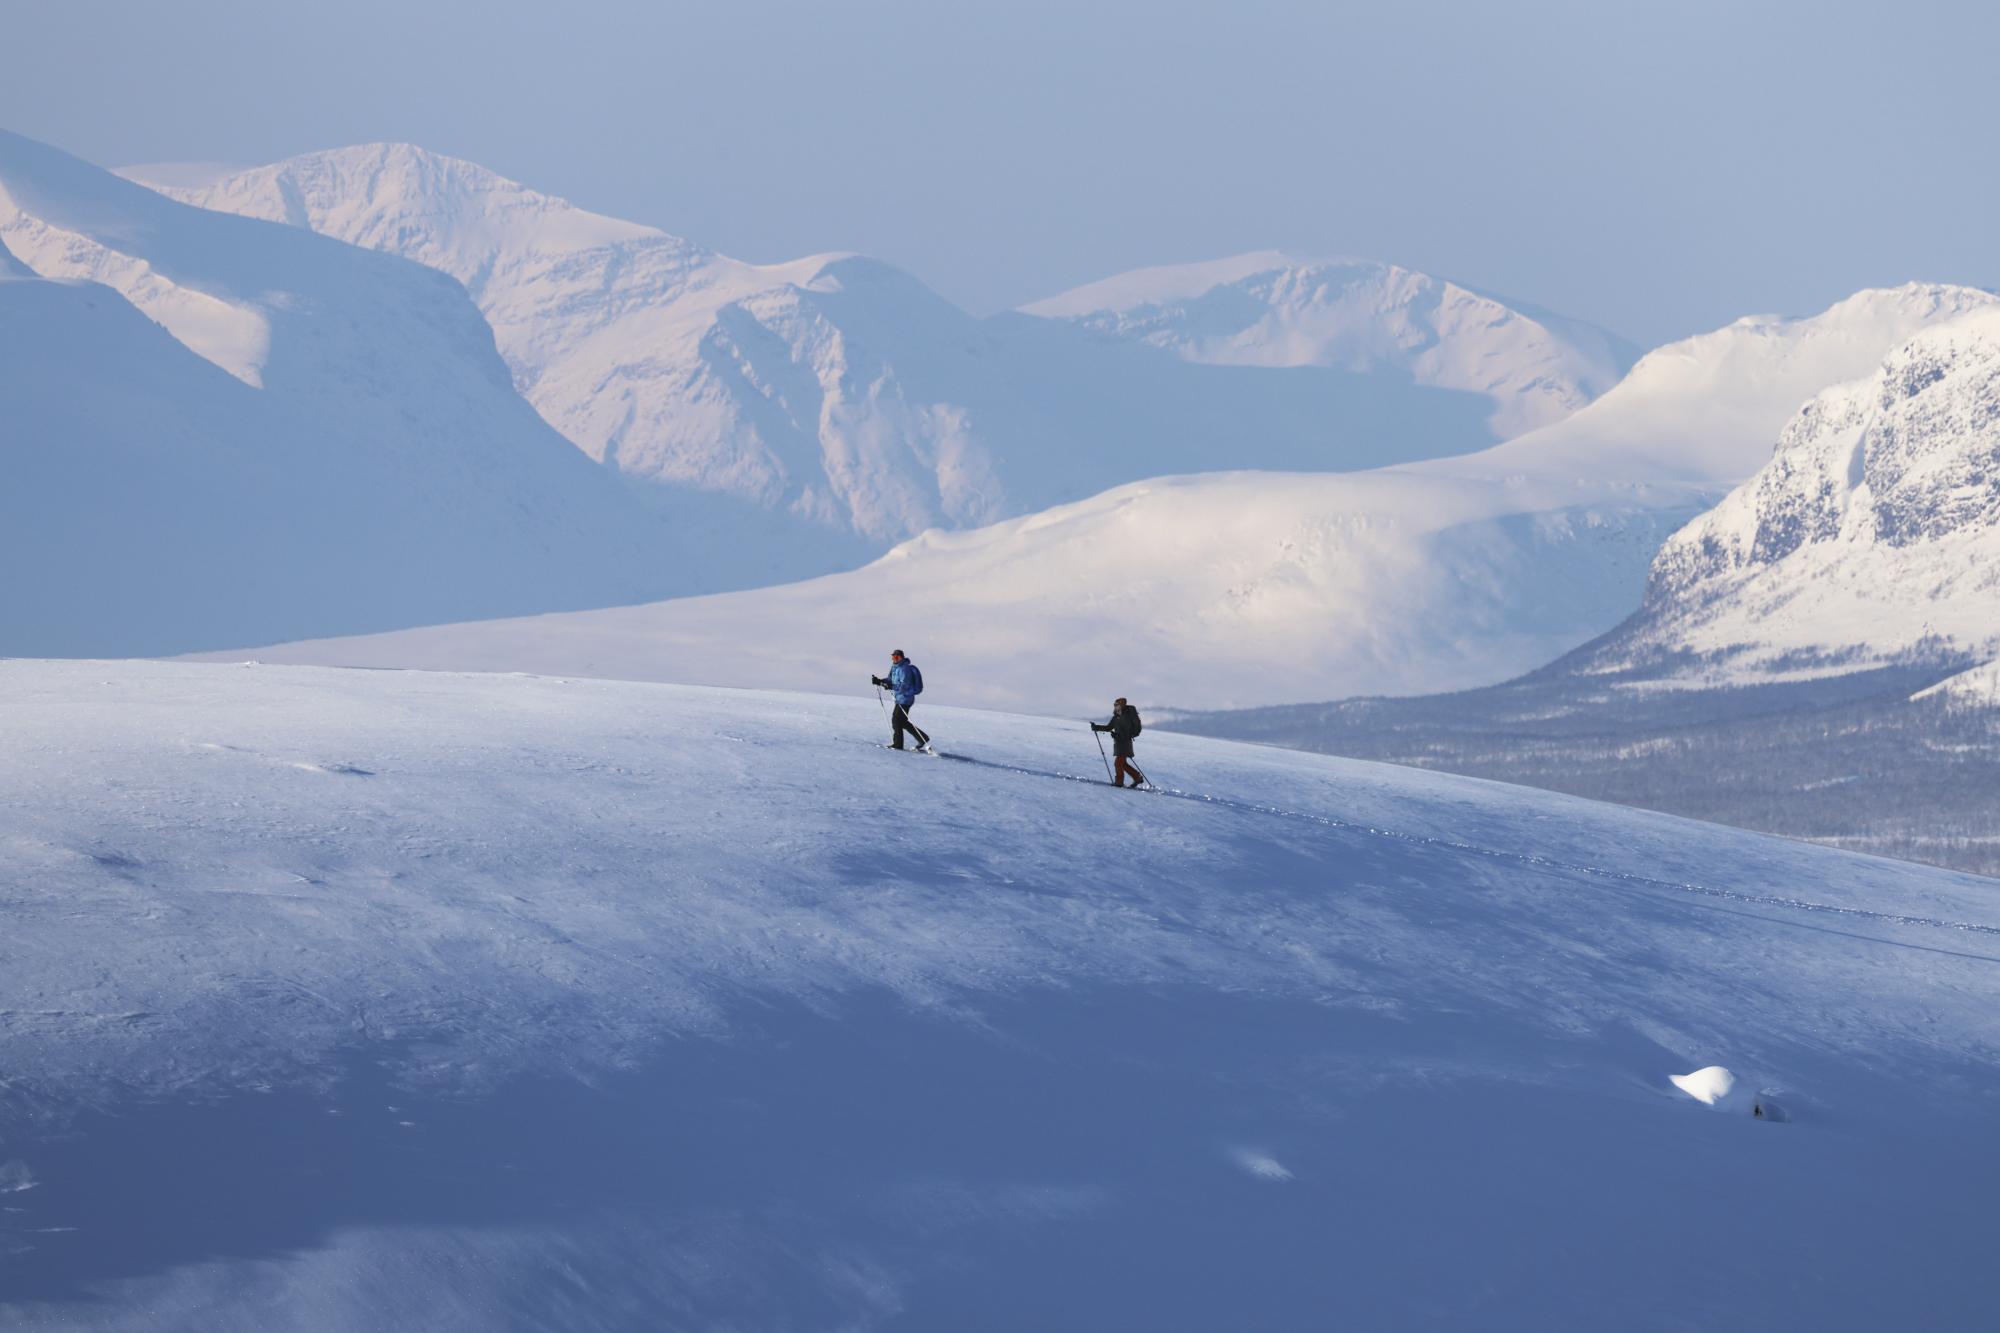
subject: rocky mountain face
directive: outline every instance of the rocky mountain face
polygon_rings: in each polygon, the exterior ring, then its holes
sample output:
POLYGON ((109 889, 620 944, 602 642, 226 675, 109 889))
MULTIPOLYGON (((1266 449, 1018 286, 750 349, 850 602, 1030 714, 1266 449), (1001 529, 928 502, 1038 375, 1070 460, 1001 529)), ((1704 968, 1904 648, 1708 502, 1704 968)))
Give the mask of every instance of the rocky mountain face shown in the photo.
POLYGON ((1784 672, 1830 673, 1921 657, 1941 659, 2000 651, 2000 312, 1985 311, 1924 331, 1893 350, 1872 376, 1822 392, 1791 420, 1766 468, 1670 539, 1654 561, 1643 611, 1600 657, 1692 662, 1698 672, 1765 677, 1784 672))

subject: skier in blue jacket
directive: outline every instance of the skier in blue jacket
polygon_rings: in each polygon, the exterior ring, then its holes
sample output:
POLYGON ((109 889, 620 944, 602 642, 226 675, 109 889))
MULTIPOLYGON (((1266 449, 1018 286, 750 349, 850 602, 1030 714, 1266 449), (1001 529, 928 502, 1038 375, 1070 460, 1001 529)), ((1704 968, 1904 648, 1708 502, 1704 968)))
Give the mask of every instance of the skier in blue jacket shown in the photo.
POLYGON ((905 730, 914 738, 919 749, 931 750, 929 737, 910 720, 909 711, 923 687, 922 675, 915 663, 907 659, 900 649, 891 652, 891 666, 887 677, 870 677, 874 686, 891 690, 895 701, 892 719, 892 748, 904 750, 903 737, 905 730))

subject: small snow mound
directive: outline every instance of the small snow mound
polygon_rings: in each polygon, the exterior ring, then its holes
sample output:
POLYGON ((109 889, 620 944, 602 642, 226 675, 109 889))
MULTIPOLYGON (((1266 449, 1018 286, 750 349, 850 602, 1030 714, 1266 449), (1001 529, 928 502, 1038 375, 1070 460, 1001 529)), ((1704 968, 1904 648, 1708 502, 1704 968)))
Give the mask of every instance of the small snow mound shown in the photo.
POLYGON ((1721 1066, 1708 1066, 1687 1074, 1670 1075, 1670 1082, 1689 1096, 1710 1106, 1727 1107, 1737 1100, 1735 1092, 1737 1081, 1731 1071, 1721 1066))
POLYGON ((0 1162, 0 1194, 19 1193, 34 1189, 38 1183, 29 1169, 24 1163, 17 1161, 0 1162))
POLYGON ((1259 1179, 1279 1182, 1293 1180, 1294 1173, 1267 1153, 1248 1149, 1236 1149, 1230 1154, 1235 1163, 1249 1174, 1259 1179))
POLYGON ((1755 1093, 1740 1083, 1729 1069, 1718 1065, 1705 1067, 1688 1074, 1669 1075, 1670 1081, 1680 1090, 1696 1100, 1722 1111, 1745 1114, 1757 1119, 1783 1123, 1791 1118, 1784 1107, 1764 1093, 1755 1093))

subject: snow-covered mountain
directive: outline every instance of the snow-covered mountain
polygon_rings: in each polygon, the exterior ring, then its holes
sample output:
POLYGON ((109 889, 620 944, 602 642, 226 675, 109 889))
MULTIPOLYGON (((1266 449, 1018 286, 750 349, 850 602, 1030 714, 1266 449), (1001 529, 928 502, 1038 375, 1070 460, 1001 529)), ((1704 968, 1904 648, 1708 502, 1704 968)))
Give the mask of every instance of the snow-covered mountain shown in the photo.
POLYGON ((1291 356, 1183 357, 1181 349, 1103 337, 1092 324, 1017 315, 975 320, 894 267, 855 255, 822 255, 774 265, 745 264, 652 228, 592 214, 475 165, 405 145, 368 145, 306 155, 199 185, 160 187, 195 204, 288 223, 414 259, 460 279, 488 317, 522 394, 581 450, 678 505, 676 514, 725 540, 744 513, 792 520, 760 527, 759 545, 781 569, 822 572, 933 527, 968 528, 1150 476, 1239 466, 1338 470, 1471 451, 1588 400, 1622 370, 1613 341, 1593 329, 1528 315, 1419 275, 1375 265, 1367 294, 1329 303, 1321 269, 1270 310, 1314 330, 1320 345, 1291 356), (690 506, 688 492, 719 497, 726 507, 713 518, 690 506))
POLYGON ((1605 479, 1632 477, 1675 479, 1731 489, 1763 467, 1782 428, 1803 404, 1829 387, 1874 373, 1887 353, 1925 328, 2000 306, 1996 293, 1962 284, 1915 283, 1862 291, 1811 317, 1753 316, 1647 353, 1617 387, 1617 402, 1609 409, 1573 418, 1488 450, 1477 461, 1491 473, 1519 470, 1605 479))
POLYGON ((1098 755, 1078 725, 934 709, 955 761, 884 753, 873 701, 566 680, 160 664, 0 662, 9 719, 0 790, 0 1325, 98 1333, 699 1328, 1324 1329, 1330 1317, 1363 1329, 1977 1328, 1990 1312, 2000 988, 1991 882, 1517 788, 1148 731, 1139 748, 1163 795, 1086 784, 1098 755))
POLYGON ((1357 259, 1315 260, 1266 251, 1205 263, 1149 268, 1102 280, 1023 308, 1027 313, 1072 321, 1100 336, 1136 339, 1205 364, 1286 368, 1316 366, 1404 375, 1418 384, 1479 394, 1491 401, 1490 423, 1498 438, 1508 438, 1567 417, 1612 387, 1633 363, 1637 351, 1605 331, 1393 265, 1357 259))
POLYGON ((2000 659, 1957 673, 1913 696, 1915 700, 1936 699, 1950 707, 1972 707, 2000 710, 2000 659))
POLYGON ((1643 607, 1613 631, 1536 670, 1489 688, 1403 699, 1364 698, 1179 717, 1174 724, 1196 732, 1520 782, 1875 852, 2000 874, 2000 818, 1992 798, 2000 772, 2000 560, 2000 309, 1990 304, 1901 341, 1860 378, 1824 390, 1792 417, 1767 464, 1721 503, 1672 536, 1654 561, 1643 607))
POLYGON ((142 653, 640 600, 696 587, 662 524, 572 450, 513 394, 488 329, 459 286, 419 266, 286 228, 183 206, 43 145, 3 132, 0 139, 0 556, 11 573, 0 599, 0 653, 142 653))
POLYGON ((1644 613, 1597 659, 1689 660, 1688 675, 1752 678, 1862 670, 1923 656, 1952 659, 2000 652, 2000 310, 1988 309, 1918 334, 1891 352, 1870 376, 1825 390, 1792 419, 1767 465, 1712 510, 1673 536, 1653 564, 1644 613))
POLYGON ((1116 694, 1179 707, 1249 706, 1372 694, 1412 694, 1472 687, 1518 676, 1615 627, 1640 603, 1649 565, 1664 539, 1757 469, 1805 396, 1864 372, 1923 326, 2000 302, 1972 288, 1917 286, 1860 294, 1806 320, 1751 319, 1648 355, 1623 383, 1572 417, 1481 454, 1347 475, 1229 474, 1151 480, 966 534, 928 533, 863 569, 792 586, 579 615, 428 629, 376 638, 255 650, 265 660, 572 673, 821 689, 863 678, 890 646, 909 648, 945 699, 1037 711, 1099 711, 1116 694))

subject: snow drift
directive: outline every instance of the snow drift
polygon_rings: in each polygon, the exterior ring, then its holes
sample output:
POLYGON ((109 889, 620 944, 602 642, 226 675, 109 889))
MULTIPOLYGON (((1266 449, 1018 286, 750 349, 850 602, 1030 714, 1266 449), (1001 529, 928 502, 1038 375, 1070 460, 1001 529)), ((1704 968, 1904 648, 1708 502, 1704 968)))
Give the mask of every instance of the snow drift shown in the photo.
POLYGON ((1096 752, 1077 725, 919 706, 953 760, 885 753, 874 701, 547 679, 193 665, 0 663, 11 717, 0 796, 0 1320, 52 1328, 1319 1328, 1337 1317, 1374 1328, 1972 1327, 1989 1307, 1983 1212, 2000 1181, 1990 1141, 2000 1065, 2000 933, 1988 882, 1492 784, 1148 732, 1140 756, 1168 795, 1085 785, 1096 752), (1714 1064, 1787 1100, 1790 1124, 1709 1114, 1666 1080, 1714 1064))
POLYGON ((942 698, 991 706, 1076 713, 1104 708, 1117 695, 1183 708, 1241 707, 1367 694, 1402 695, 1467 688, 1518 676, 1613 628, 1640 604, 1650 563, 1666 537, 1759 467, 1803 396, 1863 372, 1922 327, 1997 302, 1975 289, 1917 286, 1858 295, 1808 320, 1751 319, 1648 355, 1618 387, 1570 418, 1478 455, 1352 474, 1225 474, 1152 480, 968 533, 927 533, 861 570, 790 586, 597 613, 428 629, 368 639, 255 649, 266 660, 548 672, 821 689, 903 645, 929 665, 942 698))
POLYGON ((166 652, 241 642, 642 600, 696 587, 662 524, 567 446, 513 394, 485 323, 457 285, 421 267, 286 228, 186 207, 22 137, 0 133, 0 439, 0 556, 12 573, 0 602, 0 652, 55 654, 166 652))

